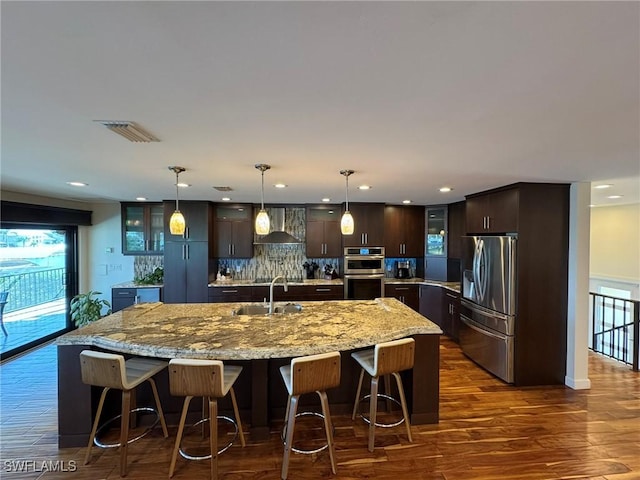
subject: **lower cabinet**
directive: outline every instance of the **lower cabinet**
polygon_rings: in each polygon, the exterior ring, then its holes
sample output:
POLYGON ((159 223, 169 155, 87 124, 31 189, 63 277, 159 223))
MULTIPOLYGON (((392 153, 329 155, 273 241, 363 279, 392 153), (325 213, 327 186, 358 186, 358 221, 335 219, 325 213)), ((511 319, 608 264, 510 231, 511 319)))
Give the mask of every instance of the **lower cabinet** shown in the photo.
POLYGON ((209 249, 208 242, 195 241, 191 242, 166 242, 164 252, 164 303, 206 303, 208 299, 209 267, 209 249))
POLYGON ((112 312, 116 312, 121 310, 136 303, 155 302, 161 301, 161 287, 144 287, 140 288, 112 288, 112 299, 111 303, 112 307, 112 312))
POLYGON ((460 309, 460 294, 446 289, 442 289, 443 306, 445 333, 447 335, 457 343, 459 340, 460 309))
POLYGON ((458 340, 459 324, 460 294, 436 285, 422 285, 420 288, 420 313, 431 321, 439 326, 448 337, 457 342, 458 340))
MULTIPOLYGON (((274 301, 278 302, 285 301, 311 301, 342 300, 344 296, 342 285, 289 285, 286 293, 281 282, 274 285, 274 301)), ((209 287, 208 302, 215 303, 252 302, 259 302, 268 301, 270 293, 269 286, 263 285, 257 286, 237 286, 221 287, 223 286, 209 287)))
POLYGON ((419 312, 421 314, 431 321, 439 326, 444 331, 443 325, 444 323, 442 313, 442 289, 440 286, 430 285, 420 285, 419 312))
POLYGON ((385 296, 395 298, 416 311, 419 311, 420 307, 419 290, 419 285, 386 284, 385 287, 385 296))

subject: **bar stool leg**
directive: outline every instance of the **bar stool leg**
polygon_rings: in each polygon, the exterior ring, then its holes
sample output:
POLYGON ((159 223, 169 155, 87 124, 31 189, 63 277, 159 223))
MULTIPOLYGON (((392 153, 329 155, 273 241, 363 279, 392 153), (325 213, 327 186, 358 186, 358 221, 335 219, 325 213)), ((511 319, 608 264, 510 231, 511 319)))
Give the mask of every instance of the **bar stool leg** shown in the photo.
POLYGON ((321 392, 317 392, 320 398, 321 402, 322 410, 324 417, 324 422, 329 453, 330 457, 332 472, 335 476, 336 472, 336 464, 334 447, 332 423, 330 415, 328 400, 326 392, 322 391, 321 392))
POLYGON ((412 438, 410 421, 409 418, 407 405, 403 387, 400 375, 397 371, 392 375, 395 377, 399 393, 405 423, 408 436, 409 442, 413 442, 412 438))
POLYGON ((370 419, 369 428, 368 449, 370 452, 374 452, 374 446, 375 426, 377 414, 377 405, 378 387, 378 383, 379 377, 371 377, 370 405, 370 419))
POLYGON ((218 445, 217 422, 217 416, 218 412, 217 399, 209 397, 209 422, 210 430, 209 428, 211 455, 211 476, 212 480, 218 480, 218 445))
POLYGON ((122 390, 122 409, 121 424, 120 449, 120 476, 126 476, 127 472, 127 453, 128 439, 130 416, 131 394, 131 390, 122 390))
POLYGON ((190 402, 193 396, 186 396, 184 401, 183 406, 182 412, 180 420, 175 444, 172 455, 169 474, 169 479, 173 476, 179 449, 185 425, 186 418, 190 402))
POLYGON ((285 446, 281 476, 282 480, 286 480, 288 473, 288 466, 292 447, 294 427, 298 403, 299 395, 294 396, 289 396, 289 399, 287 407, 286 433, 285 442, 285 446))
POLYGON ((91 451, 99 423, 100 416, 102 411, 107 392, 111 388, 105 387, 102 392, 99 402, 98 407, 90 436, 86 454, 85 456, 84 465, 88 464, 90 460, 91 451))
MULTIPOLYGON (((392 396, 391 393, 391 379, 389 375, 384 375, 384 382, 385 394, 388 396, 392 396)), ((392 408, 392 404, 391 400, 387 398, 385 402, 386 404, 386 410, 387 412, 391 412, 392 408)))
POLYGON ((158 394, 157 389, 155 382, 151 377, 148 380, 151 386, 156 405, 157 410, 159 415, 161 425, 163 432, 164 438, 168 438, 168 432, 163 412, 158 394))
POLYGON ((231 387, 230 392, 234 413, 235 416, 241 443, 242 447, 245 447, 245 439, 242 427, 241 421, 237 404, 235 392, 233 387, 231 387))
POLYGON ((352 414, 352 420, 354 420, 357 412, 357 408, 359 404, 362 385, 365 371, 362 368, 361 370, 358 385, 355 398, 353 411, 352 414))

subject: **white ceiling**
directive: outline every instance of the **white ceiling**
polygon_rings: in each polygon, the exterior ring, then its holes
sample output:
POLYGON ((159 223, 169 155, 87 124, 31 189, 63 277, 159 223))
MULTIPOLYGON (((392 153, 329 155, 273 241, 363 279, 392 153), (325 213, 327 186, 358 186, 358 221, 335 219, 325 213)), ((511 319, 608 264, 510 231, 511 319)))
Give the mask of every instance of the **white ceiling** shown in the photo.
POLYGON ((418 204, 450 203, 471 193, 518 181, 614 183, 605 194, 623 193, 617 203, 640 202, 640 2, 21 2, 1 1, 2 190, 95 202, 132 200, 141 195, 153 201, 175 197, 175 177, 166 167, 180 164, 188 169, 180 178, 193 186, 180 192, 181 198, 219 201, 223 195, 212 186, 230 186, 233 201, 260 203, 260 175, 253 164, 267 163, 273 166, 265 175, 265 203, 313 203, 327 196, 337 203, 344 202, 344 179, 338 172, 346 167, 357 171, 350 179, 350 200, 398 203, 407 198, 418 204), (132 143, 100 126, 94 120, 134 120, 162 140, 158 143, 132 143), (82 189, 69 186, 66 181, 82 181, 90 184, 82 189), (366 193, 353 188, 361 183, 374 186, 366 193), (444 184, 455 189, 446 195, 437 191, 444 184), (284 182, 289 188, 276 191, 275 182, 284 182))

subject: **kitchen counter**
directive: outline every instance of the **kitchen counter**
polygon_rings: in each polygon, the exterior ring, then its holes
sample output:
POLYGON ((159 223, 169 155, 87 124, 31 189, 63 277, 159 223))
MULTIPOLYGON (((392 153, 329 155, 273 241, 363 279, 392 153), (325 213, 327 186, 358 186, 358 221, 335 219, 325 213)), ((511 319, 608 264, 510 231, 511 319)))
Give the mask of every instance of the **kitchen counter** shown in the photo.
MULTIPOLYGON (((416 341, 414 369, 407 374, 406 384, 413 423, 437 423, 439 414, 439 337, 442 332, 439 327, 394 298, 373 300, 301 302, 302 312, 282 315, 230 315, 241 303, 197 304, 168 304, 156 303, 135 305, 58 338, 59 388, 59 446, 80 446, 87 442, 90 429, 95 391, 82 383, 78 355, 85 348, 167 359, 179 357, 192 358, 214 358, 244 365, 246 370, 236 391, 244 392, 241 409, 250 417, 251 431, 257 440, 269 435, 271 418, 281 418, 286 402, 286 392, 278 375, 278 367, 289 362, 292 357, 334 351, 342 352, 342 384, 331 393, 332 412, 348 413, 352 407, 359 370, 348 354, 352 351, 372 346, 377 343, 412 336, 416 341)), ((165 370, 157 381, 162 396, 168 397, 168 376, 165 370)), ((171 399, 167 397, 167 404, 163 399, 163 407, 168 415, 178 414, 180 406, 173 412, 171 399)))

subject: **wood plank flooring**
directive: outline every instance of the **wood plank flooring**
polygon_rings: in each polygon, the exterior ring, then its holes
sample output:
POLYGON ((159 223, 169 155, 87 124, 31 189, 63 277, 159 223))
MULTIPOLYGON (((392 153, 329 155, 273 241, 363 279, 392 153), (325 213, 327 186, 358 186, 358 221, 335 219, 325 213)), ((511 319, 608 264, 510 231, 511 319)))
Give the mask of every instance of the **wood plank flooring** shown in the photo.
MULTIPOLYGON (((562 386, 516 388, 504 384, 470 362, 450 340, 443 338, 441 344, 441 420, 439 425, 413 426, 414 443, 408 443, 403 426, 387 429, 377 428, 375 453, 367 452, 366 426, 360 418, 354 422, 347 416, 334 416, 338 475, 332 477, 327 451, 312 455, 292 455, 289 478, 306 480, 333 478, 339 479, 494 480, 580 479, 585 480, 640 480, 640 374, 611 360, 590 353, 591 390, 575 391, 562 386)), ((56 349, 51 344, 0 366, 0 479, 119 479, 118 456, 115 450, 94 449, 92 462, 86 466, 82 465, 85 448, 57 449, 56 349)), ((235 445, 219 457, 219 470, 221 479, 279 479, 283 450, 278 429, 274 428, 270 440, 264 443, 249 442, 244 450, 235 445)), ((172 425, 169 439, 161 438, 160 429, 129 447, 129 479, 155 479, 168 477, 169 459, 177 427, 172 425)), ((174 479, 209 479, 209 462, 188 462, 179 458, 174 479)))

